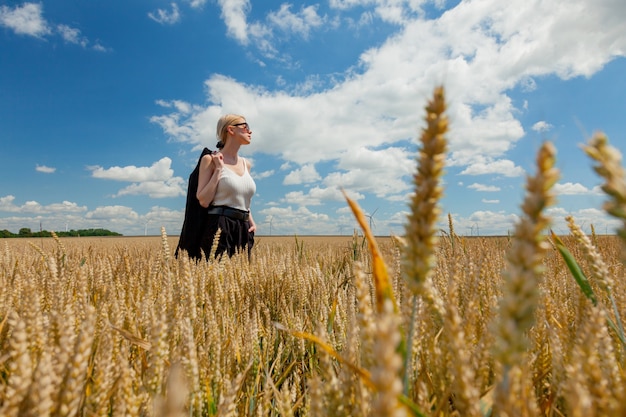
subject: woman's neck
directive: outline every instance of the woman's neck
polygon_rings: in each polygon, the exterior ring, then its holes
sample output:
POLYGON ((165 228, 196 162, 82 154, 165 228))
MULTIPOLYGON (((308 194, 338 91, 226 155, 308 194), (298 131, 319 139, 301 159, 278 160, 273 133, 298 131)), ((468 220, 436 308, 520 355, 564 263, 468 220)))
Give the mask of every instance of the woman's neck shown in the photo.
POLYGON ((220 151, 224 157, 224 162, 225 162, 231 165, 236 165, 238 161, 238 154, 236 150, 234 152, 233 150, 224 148, 220 151))

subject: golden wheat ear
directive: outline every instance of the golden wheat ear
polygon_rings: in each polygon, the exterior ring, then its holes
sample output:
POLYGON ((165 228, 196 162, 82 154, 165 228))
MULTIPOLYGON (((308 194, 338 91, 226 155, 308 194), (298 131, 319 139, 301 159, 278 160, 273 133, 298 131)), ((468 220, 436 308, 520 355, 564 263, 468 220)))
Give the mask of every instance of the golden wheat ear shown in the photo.
POLYGON ((514 415, 522 403, 528 409, 529 415, 537 415, 535 394, 530 386, 532 382, 524 376, 527 366, 528 332, 535 323, 535 311, 539 302, 539 289, 544 271, 544 256, 549 247, 543 232, 549 227, 550 219, 545 212, 556 200, 552 187, 558 179, 559 173, 555 167, 556 150, 550 142, 545 142, 539 150, 536 159, 537 170, 535 175, 527 178, 526 188, 527 192, 522 207, 522 215, 516 225, 513 242, 507 253, 507 264, 504 274, 504 284, 499 305, 499 314, 495 321, 494 332, 496 339, 494 358, 501 371, 494 395, 494 415, 514 415))
POLYGON ((448 129, 448 119, 444 112, 446 108, 444 87, 437 87, 434 91, 433 96, 426 107, 426 126, 423 130, 420 139, 421 145, 418 157, 418 167, 414 179, 415 192, 410 203, 410 211, 405 228, 405 240, 403 268, 405 278, 409 286, 415 294, 421 293, 424 283, 434 267, 438 229, 436 225, 441 213, 439 201, 443 195, 443 187, 440 182, 444 172, 445 155, 447 147, 447 142, 445 135, 448 129))
POLYGON ((603 132, 597 132, 589 141, 588 145, 582 147, 588 156, 597 162, 593 168, 597 174, 604 178, 605 182, 601 188, 610 198, 604 203, 603 207, 606 212, 617 219, 621 220, 622 224, 617 233, 622 241, 622 261, 626 261, 626 173, 622 165, 622 157, 620 151, 609 145, 608 137, 603 132))

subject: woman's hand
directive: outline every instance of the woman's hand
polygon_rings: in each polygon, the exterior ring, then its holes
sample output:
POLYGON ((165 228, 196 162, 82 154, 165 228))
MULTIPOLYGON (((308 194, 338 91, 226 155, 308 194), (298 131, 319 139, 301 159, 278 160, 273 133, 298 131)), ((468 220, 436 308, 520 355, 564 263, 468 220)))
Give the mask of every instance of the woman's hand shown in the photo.
POLYGON ((214 152, 216 153, 211 154, 212 161, 216 169, 220 171, 220 173, 224 166, 224 159, 223 154, 219 152, 214 152))
POLYGON ((252 215, 250 212, 249 218, 249 222, 250 226, 248 230, 249 233, 253 233, 256 232, 257 228, 255 223, 252 217, 252 215))

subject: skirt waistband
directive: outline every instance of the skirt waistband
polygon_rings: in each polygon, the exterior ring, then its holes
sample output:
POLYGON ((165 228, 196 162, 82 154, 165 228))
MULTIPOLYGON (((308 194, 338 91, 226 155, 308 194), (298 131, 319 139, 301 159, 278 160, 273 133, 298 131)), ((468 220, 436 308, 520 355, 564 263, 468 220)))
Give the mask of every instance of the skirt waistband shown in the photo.
POLYGON ((208 207, 207 214, 218 215, 222 215, 234 219, 245 221, 249 221, 249 216, 250 218, 249 212, 247 212, 229 207, 221 206, 216 206, 212 207, 208 207))

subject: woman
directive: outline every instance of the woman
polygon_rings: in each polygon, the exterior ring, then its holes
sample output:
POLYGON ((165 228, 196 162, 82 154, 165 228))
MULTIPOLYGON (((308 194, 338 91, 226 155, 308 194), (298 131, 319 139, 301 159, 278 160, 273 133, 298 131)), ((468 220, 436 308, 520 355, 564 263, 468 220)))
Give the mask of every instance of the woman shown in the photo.
POLYGON ((245 158, 237 156, 241 146, 249 144, 251 140, 251 129, 242 115, 228 114, 221 117, 217 123, 218 151, 214 152, 204 148, 197 165, 189 178, 185 218, 176 253, 177 257, 180 250, 185 250, 191 258, 197 259, 201 258, 201 250, 207 258, 212 250, 216 234, 220 229, 220 236, 214 256, 219 257, 225 252, 230 256, 241 250, 246 249, 250 259, 256 227, 250 211, 250 201, 256 190, 256 185, 250 174, 250 164, 245 158))

